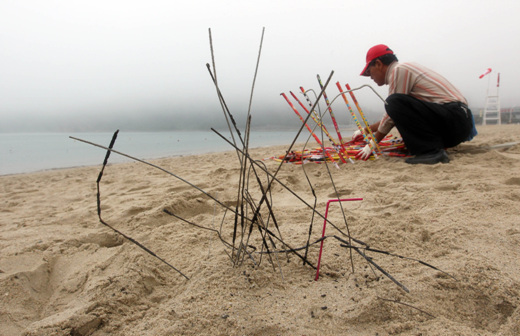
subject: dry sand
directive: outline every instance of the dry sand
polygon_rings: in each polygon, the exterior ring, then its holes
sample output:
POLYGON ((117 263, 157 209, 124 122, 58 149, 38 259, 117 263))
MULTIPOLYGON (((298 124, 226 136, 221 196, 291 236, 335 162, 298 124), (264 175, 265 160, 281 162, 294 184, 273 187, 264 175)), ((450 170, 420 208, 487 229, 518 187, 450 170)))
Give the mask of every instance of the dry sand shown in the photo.
MULTIPOLYGON (((145 245, 191 279, 189 280, 100 223, 96 211, 96 181, 100 167, 67 169, 0 177, 0 335, 520 335, 520 145, 492 148, 491 146, 520 141, 520 125, 487 126, 478 128, 480 133, 473 141, 448 150, 452 161, 448 164, 409 166, 401 158, 385 158, 341 166, 339 170, 328 164, 340 197, 362 197, 362 202, 343 203, 350 234, 374 248, 414 258, 450 273, 455 279, 415 261, 372 252, 367 254, 411 292, 407 293, 354 252, 352 270, 350 252, 331 237, 325 241, 320 279, 314 282, 315 270, 293 254, 278 254, 271 260, 265 254, 257 266, 248 258, 234 268, 227 249, 214 232, 192 226, 165 213, 164 208, 191 222, 218 230, 222 222, 222 235, 226 241, 232 242, 233 216, 229 210, 223 221, 224 209, 200 192, 172 176, 141 163, 109 165, 101 182, 102 216, 107 223, 145 245)), ((202 189, 226 205, 233 205, 237 198, 239 163, 235 152, 182 157, 152 161, 202 189)), ((293 247, 304 247, 313 213, 302 202, 276 183, 272 188, 272 207, 284 241, 293 247)), ((313 163, 304 166, 317 197, 317 211, 324 214, 327 200, 336 197, 325 166, 313 163)), ((313 205, 314 198, 301 166, 284 164, 277 176, 305 201, 313 205)), ((332 205, 328 216, 339 229, 346 233, 346 227, 337 202, 332 205)), ((252 157, 261 159, 284 152, 284 146, 252 150, 252 157)), ((312 231, 312 242, 320 237, 323 220, 316 215, 312 231)), ((257 202, 259 194, 256 181, 251 177, 248 190, 257 202)), ((309 260, 316 266, 319 244, 309 248, 309 260)), ((255 229, 249 243, 261 250, 260 234, 255 229)), ((271 173, 280 165, 274 161, 264 161, 271 173)), ((327 228, 327 235, 341 235, 331 224, 327 228)), ((260 254, 251 254, 257 264, 260 254)), ((272 220, 268 224, 276 233, 272 220)))

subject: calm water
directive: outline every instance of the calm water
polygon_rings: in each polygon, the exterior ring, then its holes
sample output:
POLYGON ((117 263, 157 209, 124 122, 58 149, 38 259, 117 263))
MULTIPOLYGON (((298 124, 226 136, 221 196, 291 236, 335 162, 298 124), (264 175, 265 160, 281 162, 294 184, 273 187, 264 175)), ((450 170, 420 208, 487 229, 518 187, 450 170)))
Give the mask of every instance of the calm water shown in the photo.
MULTIPOLYGON (((23 173, 52 169, 102 164, 106 150, 68 138, 72 136, 108 147, 113 133, 33 133, 29 134, 7 133, 0 133, 0 175, 23 173)), ((146 159, 232 150, 231 146, 212 131, 204 132, 127 132, 120 131, 114 146, 114 149, 137 158, 146 159)), ((250 148, 276 145, 291 144, 297 132, 251 132, 250 148)), ((113 153, 109 162, 127 162, 132 160, 113 153)), ((299 141, 306 141, 306 136, 300 135, 299 141)), ((222 132, 223 135, 228 136, 229 132, 222 132)))

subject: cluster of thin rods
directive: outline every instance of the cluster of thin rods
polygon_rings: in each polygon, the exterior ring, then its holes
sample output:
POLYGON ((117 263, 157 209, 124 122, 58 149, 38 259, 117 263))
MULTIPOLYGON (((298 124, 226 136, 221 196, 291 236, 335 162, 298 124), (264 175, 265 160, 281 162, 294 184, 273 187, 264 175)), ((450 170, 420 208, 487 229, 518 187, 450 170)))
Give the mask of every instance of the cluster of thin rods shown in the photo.
MULTIPOLYGON (((350 257, 353 273, 354 267, 352 251, 356 252, 366 260, 375 273, 374 267, 405 291, 410 291, 375 262, 366 252, 372 252, 414 261, 453 277, 447 273, 425 262, 373 248, 358 239, 351 237, 343 207, 341 209, 347 233, 343 232, 337 225, 331 222, 316 209, 317 196, 303 167, 304 172, 314 197, 314 205, 307 202, 276 177, 286 159, 281 161, 274 173, 269 172, 262 161, 254 160, 249 154, 249 139, 251 120, 250 111, 265 29, 263 29, 257 63, 251 93, 245 131, 243 137, 229 109, 218 86, 210 28, 209 32, 213 69, 207 64, 208 71, 213 82, 231 134, 231 141, 213 128, 215 133, 235 149, 240 167, 240 172, 235 206, 231 207, 223 203, 206 191, 171 172, 158 166, 113 149, 119 131, 115 132, 108 148, 107 147, 74 137, 70 138, 107 150, 101 170, 97 179, 97 211, 100 222, 133 243, 177 272, 185 278, 190 279, 186 275, 139 242, 120 231, 101 218, 100 183, 109 157, 112 152, 156 168, 180 180, 208 197, 225 210, 222 221, 223 223, 228 212, 234 214, 234 222, 231 242, 226 241, 219 230, 199 225, 181 217, 168 209, 162 210, 167 214, 196 227, 214 232, 223 244, 234 266, 240 266, 246 258, 251 259, 256 265, 260 264, 262 255, 267 255, 272 267, 276 269, 278 254, 292 254, 301 259, 303 264, 317 269, 308 257, 308 248, 328 238, 333 238, 350 251, 350 257), (289 192, 313 212, 307 239, 304 247, 294 247, 283 239, 273 208, 273 197, 271 190, 275 182, 289 192), (340 235, 326 236, 310 243, 313 223, 316 217, 320 217, 337 230, 340 235), (251 177, 255 180, 262 196, 257 202, 252 195, 251 177), (261 240, 261 248, 252 245, 252 234, 257 231, 261 240), (237 145, 234 132, 239 140, 237 145), (254 259, 256 255, 260 256, 258 260, 254 259)), ((314 111, 333 75, 333 70, 324 85, 320 83, 321 91, 310 109, 314 111)), ((285 156, 289 154, 304 127, 302 125, 288 149, 285 156)), ((335 194, 339 200, 339 195, 327 163, 325 163, 335 194)), ((305 124, 312 114, 308 114, 305 124)))

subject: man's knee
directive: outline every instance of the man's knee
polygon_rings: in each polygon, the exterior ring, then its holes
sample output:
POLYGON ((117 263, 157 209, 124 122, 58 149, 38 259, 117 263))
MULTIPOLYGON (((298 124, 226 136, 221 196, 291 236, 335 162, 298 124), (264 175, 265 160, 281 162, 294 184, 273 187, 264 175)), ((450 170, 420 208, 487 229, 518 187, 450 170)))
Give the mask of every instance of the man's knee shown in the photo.
POLYGON ((409 95, 396 93, 390 95, 386 98, 386 102, 385 109, 388 115, 393 119, 394 113, 398 112, 403 110, 403 105, 408 105, 407 103, 411 97, 409 95))
POLYGON ((409 96, 405 94, 395 93, 390 95, 386 98, 386 100, 387 104, 391 104, 397 102, 403 101, 406 97, 410 97, 409 96))

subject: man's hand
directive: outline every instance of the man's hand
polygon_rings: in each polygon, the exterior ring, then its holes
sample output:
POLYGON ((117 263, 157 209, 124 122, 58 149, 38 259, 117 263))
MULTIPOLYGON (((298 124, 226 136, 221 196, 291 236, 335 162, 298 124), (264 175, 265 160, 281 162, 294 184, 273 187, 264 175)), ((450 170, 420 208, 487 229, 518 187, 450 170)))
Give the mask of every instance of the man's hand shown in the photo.
MULTIPOLYGON (((365 161, 370 157, 372 153, 372 150, 368 144, 356 154, 356 159, 365 161)), ((371 143, 373 148, 375 147, 375 144, 373 140, 370 140, 371 143)))
POLYGON ((361 141, 364 139, 363 135, 361 131, 362 130, 357 130, 353 133, 352 137, 352 141, 356 142, 361 141))

